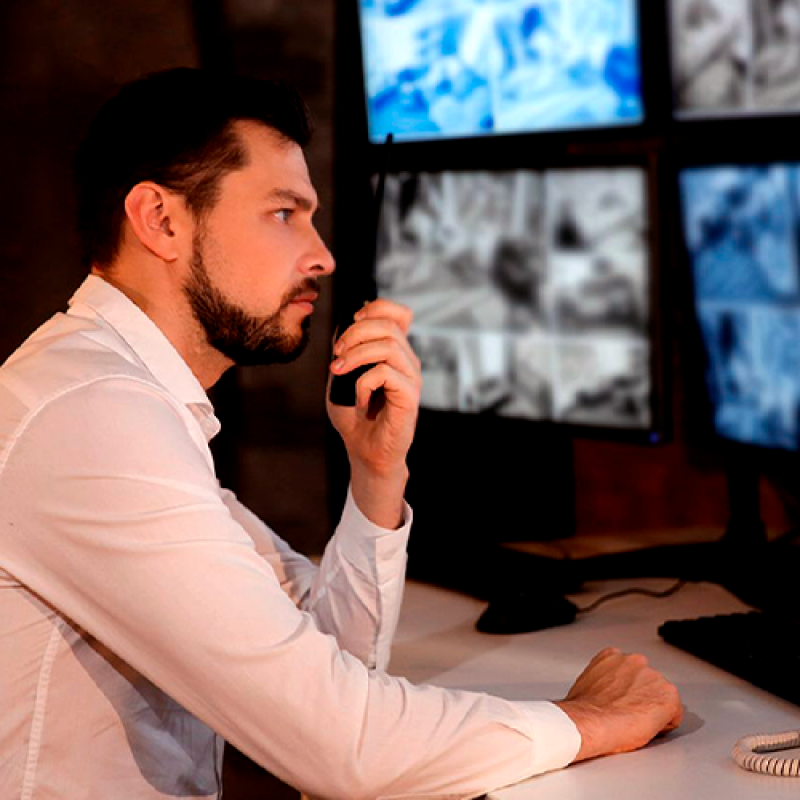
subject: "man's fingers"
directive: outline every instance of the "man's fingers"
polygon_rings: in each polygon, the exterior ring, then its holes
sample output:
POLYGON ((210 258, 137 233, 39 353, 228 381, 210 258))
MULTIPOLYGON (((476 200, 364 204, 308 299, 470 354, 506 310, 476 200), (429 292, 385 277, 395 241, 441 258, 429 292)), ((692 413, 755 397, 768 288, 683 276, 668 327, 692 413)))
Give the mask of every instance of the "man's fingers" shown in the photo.
POLYGON ((417 386, 413 380, 383 364, 380 364, 361 375, 356 383, 357 407, 364 409, 368 409, 374 393, 381 389, 385 390, 386 396, 395 406, 399 403, 410 408, 416 408, 417 386))
MULTIPOLYGON (((358 336, 354 337, 353 333, 364 328, 370 329, 369 323, 382 322, 396 327, 402 337, 406 337, 409 333, 413 317, 413 313, 410 308, 386 299, 378 299, 367 304, 356 312, 352 322, 343 329, 337 331, 336 343, 354 338, 358 342, 358 336)), ((365 335, 362 329, 361 335, 365 335)))
POLYGON ((362 314, 336 341, 333 348, 334 360, 330 370, 335 374, 346 374, 359 367, 376 364, 387 364, 418 385, 421 381, 421 363, 407 339, 406 332, 412 318, 410 310, 395 303, 381 300, 366 306, 362 314))
POLYGON ((338 354, 330 369, 336 374, 345 374, 361 366, 376 364, 386 364, 412 380, 420 379, 421 371, 419 360, 409 347, 393 339, 368 340, 345 350, 341 355, 338 354))
POLYGON ((384 298, 380 298, 366 304, 363 308, 358 311, 355 316, 355 320, 386 319, 395 322, 406 336, 409 332, 413 319, 413 313, 409 307, 384 298))
POLYGON ((387 339, 391 338, 401 342, 407 342, 406 333, 397 321, 387 318, 370 318, 356 321, 343 332, 334 343, 334 354, 340 355, 364 342, 379 339, 387 339))
POLYGON ((663 730, 666 733, 677 729, 682 723, 684 715, 684 709, 683 705, 679 703, 679 706, 675 714, 672 718, 666 725, 663 730))
POLYGON ((608 647, 597 653, 597 654, 592 661, 597 662, 619 657, 623 655, 622 651, 618 648, 614 647, 608 647))
POLYGON ((596 655, 574 683, 561 707, 576 721, 584 739, 579 758, 626 751, 641 747, 656 735, 676 729, 682 720, 683 711, 677 688, 655 669, 649 666, 647 658, 640 654, 627 654, 615 648, 607 648, 596 655))

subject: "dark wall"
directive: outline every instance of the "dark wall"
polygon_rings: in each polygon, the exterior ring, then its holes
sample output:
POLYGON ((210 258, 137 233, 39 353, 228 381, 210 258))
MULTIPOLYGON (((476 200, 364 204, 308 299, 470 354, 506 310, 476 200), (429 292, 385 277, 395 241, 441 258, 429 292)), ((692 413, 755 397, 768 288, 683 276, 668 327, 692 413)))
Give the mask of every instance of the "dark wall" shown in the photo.
POLYGON ((2 197, 0 201, 0 300, 3 309, 0 330, 0 358, 5 358, 31 330, 63 305, 84 275, 78 261, 73 225, 74 213, 69 160, 88 118, 116 83, 156 68, 196 63, 196 53, 187 1, 170 3, 148 0, 132 4, 94 0, 51 2, 47 0, 13 0, 0 5, 0 144, 2 148, 2 197))

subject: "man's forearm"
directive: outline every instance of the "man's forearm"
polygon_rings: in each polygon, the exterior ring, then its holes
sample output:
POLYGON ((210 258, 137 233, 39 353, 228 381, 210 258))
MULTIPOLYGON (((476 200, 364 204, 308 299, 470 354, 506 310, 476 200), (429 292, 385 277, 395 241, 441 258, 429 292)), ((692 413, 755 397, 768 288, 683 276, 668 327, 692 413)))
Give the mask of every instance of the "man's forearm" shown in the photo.
POLYGON ((353 498, 362 514, 374 524, 380 527, 392 530, 399 528, 404 524, 404 494, 409 475, 408 468, 404 462, 388 473, 381 473, 353 462, 351 466, 351 487, 353 498))

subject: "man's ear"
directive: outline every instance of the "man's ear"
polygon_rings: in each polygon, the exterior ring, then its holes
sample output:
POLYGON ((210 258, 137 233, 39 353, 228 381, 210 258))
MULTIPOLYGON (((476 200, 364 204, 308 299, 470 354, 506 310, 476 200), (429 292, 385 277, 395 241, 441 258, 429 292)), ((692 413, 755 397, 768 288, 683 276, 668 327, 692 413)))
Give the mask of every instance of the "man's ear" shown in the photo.
POLYGON ((182 198, 159 185, 151 182, 142 182, 135 185, 127 195, 124 206, 130 230, 140 244, 167 263, 178 259, 185 248, 186 224, 187 212, 182 198))

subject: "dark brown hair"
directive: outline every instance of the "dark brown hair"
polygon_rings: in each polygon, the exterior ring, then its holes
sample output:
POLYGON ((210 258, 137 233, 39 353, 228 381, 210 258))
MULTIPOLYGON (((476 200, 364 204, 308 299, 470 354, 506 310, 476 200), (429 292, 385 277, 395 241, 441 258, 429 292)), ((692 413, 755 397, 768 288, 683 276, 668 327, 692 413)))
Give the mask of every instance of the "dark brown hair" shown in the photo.
POLYGON ((232 125, 239 120, 257 121, 304 148, 311 135, 308 113, 297 91, 287 83, 264 81, 194 69, 182 68, 155 73, 124 86, 99 112, 77 152, 74 168, 78 205, 78 224, 84 265, 109 268, 118 252, 125 217, 124 204, 127 194, 139 181, 152 181, 184 196, 191 211, 199 218, 213 206, 222 176, 245 165, 248 156, 232 125))

